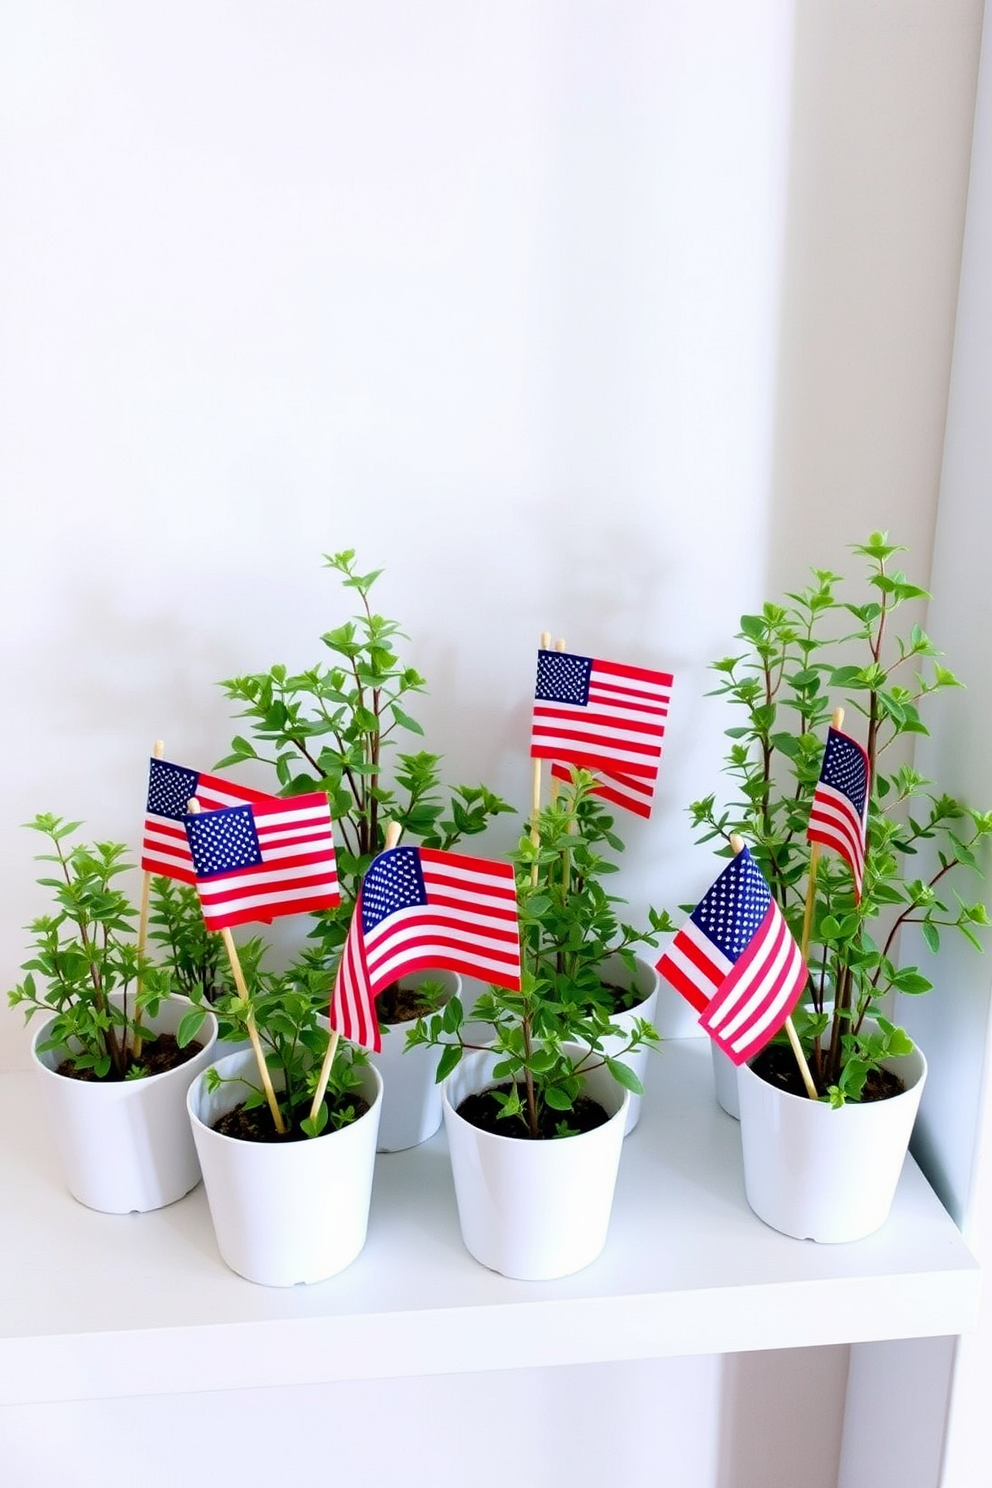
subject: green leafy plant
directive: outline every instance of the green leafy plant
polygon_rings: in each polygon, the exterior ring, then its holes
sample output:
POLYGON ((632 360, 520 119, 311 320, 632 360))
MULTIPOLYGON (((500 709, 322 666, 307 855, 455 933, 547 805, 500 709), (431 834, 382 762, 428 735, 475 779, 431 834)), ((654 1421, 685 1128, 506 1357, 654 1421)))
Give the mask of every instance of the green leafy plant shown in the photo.
POLYGON ((602 880, 618 870, 609 853, 622 851, 623 845, 588 773, 578 772, 536 816, 533 830, 522 836, 514 856, 520 917, 523 973, 520 993, 494 986, 476 1002, 469 1025, 457 998, 408 1033, 408 1044, 429 1043, 445 1045, 436 1078, 444 1079, 468 1049, 493 1046, 499 1057, 493 1075, 505 1088, 496 1095, 509 1133, 535 1137, 547 1131, 549 1112, 555 1135, 569 1135, 574 1129, 572 1114, 587 1071, 604 1062, 620 1085, 640 1095, 642 1084, 623 1058, 635 1049, 658 1042, 658 1034, 646 1020, 637 1018, 625 1043, 606 1052, 606 1041, 623 1033, 612 1021, 617 1011, 615 998, 603 980, 603 961, 617 953, 633 972, 635 946, 655 944, 654 933, 673 928, 667 915, 649 911, 651 930, 645 934, 620 920, 617 907, 623 902, 608 893, 602 880), (478 1023, 488 1030, 484 1043, 471 1042, 466 1030, 478 1023), (565 1046, 570 1044, 583 1048, 578 1057, 565 1046))
MULTIPOLYGON (((313 1101, 329 1037, 327 1025, 328 984, 326 972, 299 961, 283 972, 269 972, 260 965, 267 948, 257 937, 239 948, 239 959, 250 994, 246 996, 235 991, 221 996, 216 1006, 222 1037, 243 1039, 252 1037, 253 1027, 261 1047, 284 1131, 278 1133, 289 1138, 312 1137, 347 1126, 361 1115, 366 1106, 359 1093, 358 1069, 367 1061, 364 1052, 350 1045, 341 1046, 332 1064, 324 1098, 314 1112, 313 1101)), ((277 1132, 271 1100, 261 1080, 244 1103, 246 1112, 258 1112, 258 1130, 268 1137, 277 1132)), ((208 1089, 217 1089, 224 1080, 213 1065, 204 1076, 208 1089)))
POLYGON ((198 894, 194 886, 163 876, 153 876, 150 884, 149 939, 160 948, 165 960, 172 970, 177 990, 197 1003, 215 1003, 224 995, 233 991, 233 981, 220 937, 206 928, 198 894))
POLYGON ((221 684, 227 697, 242 707, 238 717, 249 720, 251 738, 239 734, 218 767, 236 766, 247 760, 263 760, 274 768, 283 796, 318 790, 328 793, 335 824, 337 866, 342 898, 339 908, 316 915, 313 935, 321 947, 316 957, 326 965, 334 964, 344 942, 360 883, 373 857, 384 847, 386 821, 397 821, 405 836, 446 851, 468 836, 482 832, 495 816, 513 809, 484 785, 442 788, 439 756, 423 750, 405 753, 396 747, 403 736, 423 736, 421 725, 407 712, 411 695, 425 690, 424 679, 400 658, 394 646, 403 635, 397 623, 374 612, 370 597, 382 570, 358 574, 353 549, 325 556, 325 562, 360 599, 360 613, 321 637, 330 659, 299 673, 277 664, 267 671, 229 679, 221 684))
MULTIPOLYGON (((65 1048, 72 1051, 72 1063, 78 1077, 118 1080, 144 1075, 156 1037, 145 1020, 156 1016, 160 1001, 175 989, 171 968, 153 964, 139 951, 134 931, 137 913, 117 881, 130 867, 123 844, 103 842, 90 845, 70 841, 81 824, 43 813, 27 825, 47 838, 52 850, 39 855, 39 861, 55 864, 54 876, 42 876, 37 882, 52 892, 55 911, 32 921, 33 953, 23 967, 25 979, 7 994, 10 1005, 24 1008, 27 1020, 38 1012, 54 1016, 50 1036, 38 1046, 40 1052, 65 1048)), ((193 1008, 181 1024, 175 1040, 182 1050, 194 1040, 205 1018, 201 1009, 193 1008)))
POLYGON ((930 597, 892 564, 899 549, 881 532, 851 550, 864 562, 864 593, 854 601, 841 596, 842 575, 813 569, 811 585, 741 619, 740 651, 713 664, 720 681, 714 692, 734 704, 742 720, 726 731, 731 742, 725 768, 737 795, 723 806, 711 795, 689 807, 702 842, 721 840, 727 857, 733 833, 745 838, 797 940, 802 941, 811 859, 806 835, 813 793, 819 777, 827 725, 838 706, 846 710, 845 730, 863 739, 871 770, 863 896, 857 900, 849 867, 831 852, 821 855, 815 874, 807 963, 810 969, 809 1001, 793 1017, 818 1091, 836 1104, 865 1098, 869 1079, 887 1057, 909 1051, 909 1037, 887 1015, 889 994, 919 995, 933 986, 918 966, 898 962, 901 931, 916 925, 927 949, 937 951, 944 931, 956 931, 981 950, 976 929, 989 923, 984 904, 963 899, 954 884, 970 874, 981 874, 980 845, 992 832, 992 812, 975 810, 939 789, 906 761, 905 743, 928 731, 920 713, 936 693, 960 685, 919 623, 902 624, 904 606, 930 597))

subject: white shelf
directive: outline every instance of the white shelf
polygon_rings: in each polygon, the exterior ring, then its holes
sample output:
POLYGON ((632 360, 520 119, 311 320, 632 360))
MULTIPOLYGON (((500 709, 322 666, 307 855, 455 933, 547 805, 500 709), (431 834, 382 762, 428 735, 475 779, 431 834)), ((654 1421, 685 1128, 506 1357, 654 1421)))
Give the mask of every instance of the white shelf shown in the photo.
POLYGON ((981 1278, 977 1264, 915 1164, 908 1160, 889 1222, 877 1235, 854 1245, 821 1246, 780 1237, 751 1215, 743 1193, 738 1126, 715 1105, 706 1040, 669 1041, 653 1060, 641 1124, 626 1142, 609 1242, 601 1260, 574 1277, 551 1283, 512 1282, 480 1267, 462 1248, 443 1132, 419 1149, 378 1158, 367 1246, 350 1269, 325 1283, 283 1290, 257 1287, 233 1275, 219 1259, 202 1188, 161 1212, 123 1217, 98 1215, 78 1205, 65 1193, 30 1074, 0 1076, 0 1404, 145 1395, 751 1350, 960 1333, 974 1326, 981 1278))

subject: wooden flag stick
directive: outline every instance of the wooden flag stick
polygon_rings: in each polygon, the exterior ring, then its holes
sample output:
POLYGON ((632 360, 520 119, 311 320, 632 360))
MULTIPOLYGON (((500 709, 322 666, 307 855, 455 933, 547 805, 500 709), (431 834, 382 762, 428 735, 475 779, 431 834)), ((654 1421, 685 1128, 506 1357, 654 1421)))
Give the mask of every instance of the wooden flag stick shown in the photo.
MULTIPOLYGON (((819 1099, 815 1084, 790 1015, 785 1020, 784 1027, 799 1068, 808 1097, 814 1100, 819 1099)), ((738 834, 731 835, 730 844, 736 857, 743 849, 744 845, 743 839, 738 834)))
MULTIPOLYGON (((137 943, 138 957, 143 957, 146 951, 150 910, 150 887, 152 875, 151 870, 144 870, 142 876, 137 943)), ((156 740, 153 747, 153 755, 157 760, 164 757, 164 741, 156 740)), ((135 1034, 132 1053, 134 1059, 140 1057, 142 1042, 140 1034, 135 1034)), ((136 982, 136 993, 140 992, 141 977, 139 969, 136 982)))
MULTIPOLYGON (((537 848, 540 844, 540 834, 538 819, 541 807, 542 783, 542 760, 536 757, 532 760, 532 822, 530 835, 532 844, 537 848)), ((536 887, 539 876, 539 866, 536 858, 531 867, 531 884, 536 887)), ((541 633, 540 647, 543 651, 549 649, 551 641, 550 631, 541 633)))
POLYGON ((253 1010, 231 929, 225 926, 220 932, 227 953, 238 992, 248 1006, 246 1029, 252 1046, 267 1102, 277 1132, 284 1136, 288 1129, 278 1102, 258 1033, 253 1010))
MULTIPOLYGON (((558 791, 558 781, 552 772, 550 779, 550 786, 552 803, 556 802, 558 791)), ((565 651, 566 645, 564 638, 559 637, 555 644, 555 648, 556 652, 561 653, 565 651)))
MULTIPOLYGON (((340 1036, 338 1029, 332 1029, 330 1035, 318 1079, 310 1111, 310 1120, 314 1122, 324 1099, 340 1036)), ((394 848, 398 843, 403 828, 393 820, 386 824, 384 851, 394 848)))
MULTIPOLYGON (((819 842, 813 842, 811 846, 802 934, 801 950, 804 960, 806 960, 811 933, 816 893, 816 883, 820 846, 819 842)), ((845 714, 843 708, 839 707, 833 713, 831 727, 838 731, 842 728, 845 714)))
MULTIPOLYGON (((228 926, 219 931, 225 947, 238 993, 247 1006, 246 1029, 251 1043, 263 1088, 277 1133, 284 1136, 288 1129, 280 1109, 259 1037, 249 993, 232 933, 228 926)), ((190 815, 200 814, 200 804, 194 797, 187 803, 187 810, 190 815)))
MULTIPOLYGON (((144 870, 143 877, 139 916, 138 939, 138 950, 140 954, 144 954, 146 948, 149 918, 150 896, 150 883, 152 875, 151 870, 144 870)), ((164 754, 164 741, 156 740, 153 747, 153 758, 162 759, 164 754)))

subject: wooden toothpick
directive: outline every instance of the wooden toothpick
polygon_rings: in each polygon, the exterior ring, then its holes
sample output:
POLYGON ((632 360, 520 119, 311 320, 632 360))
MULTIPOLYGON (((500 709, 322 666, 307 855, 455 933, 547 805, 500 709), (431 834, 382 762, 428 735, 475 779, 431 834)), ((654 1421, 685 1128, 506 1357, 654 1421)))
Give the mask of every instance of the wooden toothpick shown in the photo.
MULTIPOLYGON (((538 820, 541 807, 542 785, 542 760, 536 756, 532 762, 532 822, 530 835, 532 843, 536 849, 540 844, 540 832, 538 820)), ((531 885, 536 887, 539 876, 539 867, 536 857, 531 867, 531 885)), ((551 639, 550 632, 544 631, 540 638, 540 649, 545 650, 550 649, 551 639)))
MULTIPOLYGON (((219 931, 226 950, 237 990, 247 1007, 246 1028, 255 1058, 266 1099, 277 1133, 284 1136, 288 1129, 280 1109, 255 1022, 254 1012, 235 943, 229 926, 219 931)), ((200 804, 194 797, 187 804, 188 813, 194 815, 200 813, 200 804)))
MULTIPOLYGON (((799 1068, 808 1097, 814 1100, 819 1099, 817 1090, 790 1015, 785 1018, 784 1027, 799 1068)), ((730 839, 730 844, 735 856, 740 854, 745 845, 742 838, 735 833, 730 839)))

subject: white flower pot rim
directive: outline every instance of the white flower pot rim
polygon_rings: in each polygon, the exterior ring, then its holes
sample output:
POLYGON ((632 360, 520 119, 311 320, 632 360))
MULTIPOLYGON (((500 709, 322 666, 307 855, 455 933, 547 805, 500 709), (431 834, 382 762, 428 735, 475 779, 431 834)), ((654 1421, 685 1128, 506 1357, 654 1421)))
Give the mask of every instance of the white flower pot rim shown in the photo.
MULTIPOLYGON (((481 1127, 461 1116, 450 1098, 450 1085, 458 1073, 458 1066, 442 1081, 442 1101, 457 1119, 482 1132, 489 1138, 502 1143, 524 1143, 536 1145, 566 1142, 589 1135, 589 1132, 575 1132, 562 1136, 532 1138, 522 1133, 518 1135, 495 1132, 486 1127, 481 1127)), ((478 1089, 465 1092, 459 1099, 459 1103, 472 1095, 483 1094, 487 1091, 511 1083, 509 1076, 491 1079, 478 1089)), ((588 1069, 576 1071, 581 1079, 593 1071, 605 1070, 606 1060, 593 1051, 594 1061, 588 1069)), ((466 1055, 493 1055, 496 1051, 490 1046, 480 1046, 466 1051, 466 1055)), ((621 1092, 623 1097, 622 1105, 626 1107, 631 1098, 631 1092, 617 1082, 609 1077, 621 1092)), ((606 1120, 598 1125, 603 1126, 617 1115, 606 1110, 606 1120)), ((569 1112, 561 1111, 562 1120, 567 1119, 569 1112)))

